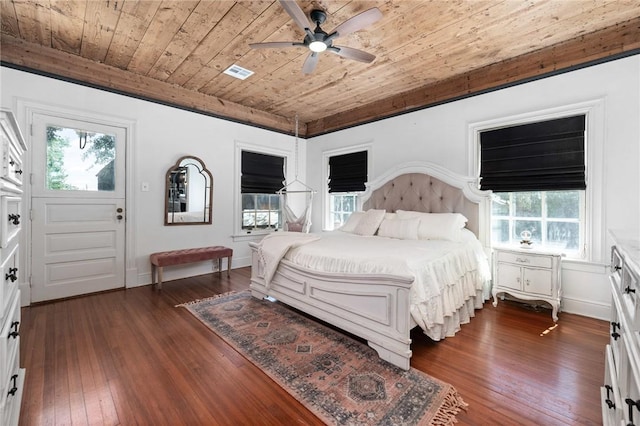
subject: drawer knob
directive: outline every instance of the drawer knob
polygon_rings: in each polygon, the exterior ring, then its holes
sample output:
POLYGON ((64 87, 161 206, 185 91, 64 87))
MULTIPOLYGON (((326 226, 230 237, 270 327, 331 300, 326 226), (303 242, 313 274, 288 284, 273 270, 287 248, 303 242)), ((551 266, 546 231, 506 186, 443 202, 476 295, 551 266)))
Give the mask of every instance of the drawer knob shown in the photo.
POLYGON ((616 332, 616 329, 620 329, 620 324, 621 323, 612 321, 611 324, 612 328, 612 332, 616 332))
POLYGON ((17 274, 18 268, 16 267, 11 267, 13 268, 9 268, 8 273, 5 274, 5 280, 10 280, 11 282, 15 282, 17 279, 17 274))
POLYGON ((19 335, 18 329, 19 325, 19 321, 15 321, 11 323, 11 327, 9 327, 13 330, 8 334, 8 338, 17 338, 19 335))
POLYGON ((8 396, 14 396, 16 393, 18 389, 17 388, 17 380, 18 376, 17 374, 13 374, 11 378, 12 386, 10 390, 8 392, 8 396))
POLYGON ((622 268, 621 266, 617 265, 616 264, 613 268, 614 272, 615 270, 616 272, 621 270, 622 268))
POLYGON ((8 220, 14 225, 19 225, 20 223, 20 215, 18 214, 9 214, 8 216, 8 220))
POLYGON ((607 391, 607 398, 605 401, 609 409, 615 409, 615 404, 611 399, 610 393, 614 392, 612 386, 608 385, 605 385, 605 387, 607 391))
POLYGON ((616 332, 612 332, 611 335, 612 338, 617 341, 617 340, 620 336, 620 334, 616 332))
POLYGON ((627 403, 628 407, 629 420, 629 424, 626 426, 632 426, 634 425, 633 416, 633 408, 636 407, 640 412, 640 400, 634 401, 634 400, 630 398, 626 398, 624 403, 627 403))

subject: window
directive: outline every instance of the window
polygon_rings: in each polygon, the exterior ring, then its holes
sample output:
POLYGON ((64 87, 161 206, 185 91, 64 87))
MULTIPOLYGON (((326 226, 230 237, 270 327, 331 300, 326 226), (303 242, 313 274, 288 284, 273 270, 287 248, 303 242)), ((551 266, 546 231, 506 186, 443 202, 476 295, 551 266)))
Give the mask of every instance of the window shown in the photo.
POLYGON ((276 230, 282 228, 282 216, 280 196, 277 192, 283 187, 284 177, 285 158, 283 157, 252 152, 243 150, 241 154, 241 204, 242 214, 241 229, 245 232, 249 233, 255 230, 276 230))
POLYGON ((522 239, 521 234, 524 230, 531 232, 531 240, 535 246, 548 248, 556 251, 560 251, 571 257, 579 257, 584 243, 584 191, 575 190, 573 191, 544 191, 497 193, 493 195, 491 212, 492 221, 491 225, 492 243, 510 245, 517 245, 522 239))
POLYGON ((357 201, 358 195, 349 193, 337 193, 335 194, 330 194, 330 220, 333 225, 333 229, 336 229, 344 225, 351 214, 353 212, 357 209, 357 201))
POLYGON ((45 189, 57 191, 114 191, 115 185, 115 171, 114 167, 116 142, 115 135, 59 126, 47 125, 46 130, 47 139, 45 189))
POLYGON ((585 115, 575 116, 484 131, 480 135, 480 168, 481 188, 494 191, 491 210, 491 239, 493 244, 518 245, 522 239, 522 233, 527 230, 535 247, 563 252, 569 257, 582 257, 585 243, 585 191, 586 187, 585 170, 585 115))
POLYGON ((361 192, 365 190, 365 184, 368 179, 368 151, 364 150, 345 154, 328 156, 328 190, 329 202, 328 217, 326 225, 326 229, 336 229, 343 225, 349 217, 358 207, 358 197, 361 192))

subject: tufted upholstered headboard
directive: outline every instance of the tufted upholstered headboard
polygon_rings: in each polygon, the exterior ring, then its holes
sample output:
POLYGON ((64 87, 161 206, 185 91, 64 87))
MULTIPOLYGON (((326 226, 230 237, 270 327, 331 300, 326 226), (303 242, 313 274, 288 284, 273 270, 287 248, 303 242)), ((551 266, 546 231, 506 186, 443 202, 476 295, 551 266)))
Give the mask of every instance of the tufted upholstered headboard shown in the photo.
POLYGON ((484 202, 488 200, 489 192, 474 189, 474 180, 453 173, 436 165, 425 163, 409 163, 409 164, 392 170, 369 184, 363 198, 362 209, 384 209, 388 212, 394 212, 398 210, 407 210, 431 213, 444 213, 455 212, 463 214, 468 220, 466 227, 480 238, 482 233, 481 224, 484 219, 482 211, 486 207, 484 202))

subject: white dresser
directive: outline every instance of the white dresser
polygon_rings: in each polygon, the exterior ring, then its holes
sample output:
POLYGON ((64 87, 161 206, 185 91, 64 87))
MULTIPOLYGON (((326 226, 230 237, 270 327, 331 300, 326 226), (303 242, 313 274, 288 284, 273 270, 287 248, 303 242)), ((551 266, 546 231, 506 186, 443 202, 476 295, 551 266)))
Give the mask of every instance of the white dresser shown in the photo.
POLYGON ((493 306, 497 306, 498 301, 497 295, 501 293, 507 293, 518 299, 544 301, 552 305, 552 317, 554 321, 558 321, 558 315, 561 305, 561 258, 559 254, 546 253, 528 249, 516 249, 494 248, 493 259, 493 279, 492 294, 494 299, 493 306))
POLYGON ((604 385, 601 390, 603 425, 640 425, 640 240, 637 230, 633 233, 615 231, 610 233, 614 242, 611 252, 611 271, 609 279, 612 293, 612 310, 610 326, 610 343, 606 346, 605 357, 605 370, 604 385))
POLYGON ((22 209, 23 156, 26 149, 25 143, 14 116, 10 110, 2 109, 0 113, 1 136, 0 149, 0 258, 1 266, 0 305, 0 425, 14 426, 18 424, 25 371, 20 368, 20 296, 19 285, 20 281, 19 246, 20 235, 24 219, 22 209))

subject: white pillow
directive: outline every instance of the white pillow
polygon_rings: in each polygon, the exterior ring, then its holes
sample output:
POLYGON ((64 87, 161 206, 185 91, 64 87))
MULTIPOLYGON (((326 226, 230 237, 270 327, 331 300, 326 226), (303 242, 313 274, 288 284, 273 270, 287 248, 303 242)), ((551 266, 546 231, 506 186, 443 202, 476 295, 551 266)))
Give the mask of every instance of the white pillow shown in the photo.
POLYGON ((384 218, 386 212, 385 210, 371 209, 366 211, 364 215, 357 225, 354 231, 355 234, 366 236, 373 236, 376 232, 381 223, 384 218))
POLYGON ((420 218, 402 220, 400 219, 387 219, 385 218, 380 225, 377 236, 401 239, 412 240, 418 240, 418 231, 420 223, 420 218))
POLYGON ((411 211, 407 211, 397 210, 398 219, 403 219, 420 218, 420 225, 418 231, 418 235, 419 239, 423 239, 446 240, 459 242, 461 239, 461 230, 466 226, 467 218, 459 213, 426 213, 411 211))
POLYGON ((338 230, 345 232, 353 233, 356 227, 361 220, 364 216, 365 212, 361 211, 355 211, 357 212, 352 212, 346 222, 342 227, 338 228, 338 230))

